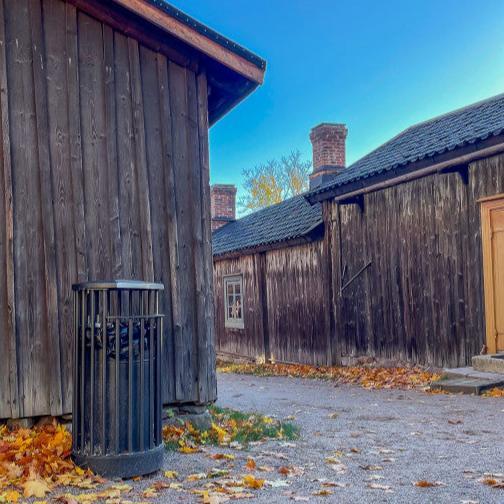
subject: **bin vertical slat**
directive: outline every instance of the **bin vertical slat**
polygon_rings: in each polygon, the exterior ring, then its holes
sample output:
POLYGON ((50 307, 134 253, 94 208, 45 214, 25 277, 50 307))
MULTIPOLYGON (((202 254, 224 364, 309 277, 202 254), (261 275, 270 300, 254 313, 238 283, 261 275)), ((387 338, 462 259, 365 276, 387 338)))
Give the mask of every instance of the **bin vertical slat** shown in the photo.
POLYGON ((132 398, 133 392, 133 319, 131 318, 132 312, 132 303, 133 299, 132 292, 130 289, 129 293, 128 314, 128 450, 132 451, 133 412, 132 398))
POLYGON ((101 422, 101 451, 103 455, 106 453, 106 392, 107 379, 106 366, 107 344, 108 340, 107 323, 109 300, 109 291, 104 290, 102 293, 102 313, 101 317, 102 351, 102 370, 101 377, 102 375, 101 390, 101 411, 102 415, 101 422))
MULTIPOLYGON (((149 406, 150 410, 149 437, 149 447, 154 448, 154 433, 155 429, 154 404, 155 400, 154 383, 154 354, 153 350, 154 346, 153 341, 153 324, 155 319, 150 317, 149 322, 149 406)), ((153 308, 152 296, 150 292, 148 297, 149 305, 149 313, 152 314, 153 308)))
POLYGON ((139 341, 140 351, 140 395, 139 393, 140 401, 140 449, 144 451, 144 425, 145 421, 144 400, 144 360, 145 356, 144 354, 145 350, 144 345, 145 330, 144 307, 144 291, 139 291, 140 301, 140 313, 141 317, 140 324, 140 337, 139 341))
MULTIPOLYGON (((163 325, 162 317, 156 318, 156 327, 157 331, 156 340, 156 381, 155 390, 156 395, 155 422, 154 424, 156 429, 155 436, 155 441, 157 446, 161 441, 161 400, 161 341, 163 325)), ((155 305, 156 315, 159 315, 159 291, 155 291, 156 304, 155 305)))
POLYGON ((114 431, 115 439, 116 453, 120 454, 119 437, 119 418, 120 376, 120 331, 122 311, 122 293, 119 289, 117 292, 117 308, 118 310, 117 317, 114 321, 115 325, 115 381, 115 427, 114 431))
POLYGON ((78 333, 79 335, 78 326, 78 317, 79 311, 78 296, 78 292, 74 292, 73 298, 74 312, 73 310, 74 318, 74 333, 73 346, 74 344, 73 352, 74 356, 73 361, 73 391, 72 395, 73 403, 72 412, 73 410, 72 421, 73 425, 72 430, 74 434, 72 438, 72 442, 73 450, 76 450, 78 445, 77 443, 78 431, 77 421, 78 417, 78 395, 77 393, 79 388, 78 383, 78 333))
POLYGON ((90 360, 90 442, 91 452, 94 453, 94 436, 95 432, 94 411, 95 376, 95 308, 96 310, 95 303, 96 302, 95 291, 90 291, 91 295, 91 306, 90 329, 90 353, 91 351, 90 360))
POLYGON ((84 414, 85 392, 85 343, 85 338, 86 322, 85 317, 86 313, 87 293, 85 290, 81 292, 81 317, 80 321, 81 329, 81 338, 80 342, 81 350, 81 364, 80 362, 81 369, 80 408, 79 406, 80 414, 80 445, 82 451, 85 447, 85 443, 84 439, 85 435, 84 414))

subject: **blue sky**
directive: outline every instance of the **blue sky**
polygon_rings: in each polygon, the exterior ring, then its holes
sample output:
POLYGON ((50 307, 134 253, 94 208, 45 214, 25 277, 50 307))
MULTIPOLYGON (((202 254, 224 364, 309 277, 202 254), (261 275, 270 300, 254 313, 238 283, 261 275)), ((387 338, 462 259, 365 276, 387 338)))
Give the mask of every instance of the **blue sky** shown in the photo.
POLYGON ((321 122, 342 122, 348 125, 347 160, 349 164, 412 124, 504 91, 504 0, 267 0, 173 0, 177 7, 263 57, 268 64, 264 85, 214 126, 210 135, 211 183, 235 183, 240 191, 242 169, 299 149, 307 159, 312 155, 308 136, 310 128, 321 122))

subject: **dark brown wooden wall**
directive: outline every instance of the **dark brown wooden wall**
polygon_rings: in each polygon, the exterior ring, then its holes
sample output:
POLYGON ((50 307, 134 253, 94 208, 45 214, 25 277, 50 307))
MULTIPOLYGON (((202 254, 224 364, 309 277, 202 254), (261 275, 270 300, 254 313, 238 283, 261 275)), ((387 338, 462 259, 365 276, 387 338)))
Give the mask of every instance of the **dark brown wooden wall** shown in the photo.
POLYGON ((401 360, 428 365, 452 367, 469 364, 472 356, 479 353, 485 340, 482 255, 479 198, 504 193, 504 154, 471 163, 468 168, 467 185, 459 173, 437 174, 364 195, 363 211, 355 204, 341 204, 331 201, 324 203, 325 241, 267 251, 260 254, 214 261, 217 349, 254 359, 264 357, 264 340, 268 341, 272 358, 278 361, 320 364, 341 362, 350 357, 370 356, 379 359, 401 360), (244 272, 246 281, 245 330, 224 329, 223 314, 222 274, 244 272), (267 308, 267 325, 262 324, 261 299, 267 308), (265 280, 261 297, 261 274, 265 280), (255 258, 264 256, 264 265, 255 258))
POLYGON ((261 301, 261 279, 260 254, 247 255, 234 259, 228 259, 214 262, 214 287, 215 309, 216 344, 217 351, 233 355, 254 359, 265 359, 264 329, 263 324, 263 307, 261 301), (244 307, 244 329, 226 328, 225 323, 224 292, 223 281, 224 275, 243 274, 244 307))
POLYGON ((302 245, 287 247, 256 254, 246 255, 233 259, 216 260, 214 264, 215 310, 217 350, 220 352, 260 360, 267 358, 280 362, 300 362, 312 364, 327 364, 330 357, 328 353, 329 319, 330 296, 324 295, 325 285, 324 279, 326 263, 324 257, 322 240, 302 245), (244 278, 244 329, 227 329, 224 324, 224 305, 223 276, 242 273, 244 278))
POLYGON ((441 366, 455 366, 468 364, 472 356, 479 353, 484 342, 483 292, 479 198, 504 192, 504 156, 495 156, 470 165, 467 186, 458 173, 438 174, 365 195, 363 212, 355 205, 326 204, 325 212, 330 224, 330 231, 327 235, 332 253, 335 330, 332 336, 336 357, 359 356, 363 355, 404 360, 441 366), (370 260, 372 264, 341 293, 339 288, 364 266, 370 260), (345 270, 345 279, 340 279, 345 270))
POLYGON ((317 241, 303 245, 273 250, 266 253, 266 278, 268 313, 269 339, 272 359, 281 362, 296 362, 321 365, 330 363, 330 352, 328 346, 330 297, 326 291, 324 271, 326 261, 323 252, 323 241, 317 241))
POLYGON ((164 341, 164 402, 203 402, 216 399, 213 346, 211 253, 210 249, 207 87, 205 74, 182 67, 61 0, 4 0, 0 2, 0 78, 1 134, 0 179, 0 341, 6 356, 0 372, 0 418, 63 414, 71 411, 72 282, 112 278, 132 278, 164 282, 166 288, 162 309, 166 315, 164 341))

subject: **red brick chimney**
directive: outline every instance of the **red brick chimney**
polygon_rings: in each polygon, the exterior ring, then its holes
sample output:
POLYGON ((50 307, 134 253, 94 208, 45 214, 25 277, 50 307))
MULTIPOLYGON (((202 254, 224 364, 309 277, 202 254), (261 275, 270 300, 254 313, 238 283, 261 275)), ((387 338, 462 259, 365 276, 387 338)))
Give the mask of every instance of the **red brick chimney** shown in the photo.
POLYGON ((347 131, 345 124, 326 123, 322 123, 312 129, 310 134, 313 150, 313 171, 310 177, 310 189, 314 189, 328 182, 341 172, 346 167, 345 150, 347 131))
POLYGON ((218 184, 211 186, 211 223, 212 231, 216 230, 227 223, 235 220, 236 216, 236 194, 237 190, 234 185, 226 184, 218 184))

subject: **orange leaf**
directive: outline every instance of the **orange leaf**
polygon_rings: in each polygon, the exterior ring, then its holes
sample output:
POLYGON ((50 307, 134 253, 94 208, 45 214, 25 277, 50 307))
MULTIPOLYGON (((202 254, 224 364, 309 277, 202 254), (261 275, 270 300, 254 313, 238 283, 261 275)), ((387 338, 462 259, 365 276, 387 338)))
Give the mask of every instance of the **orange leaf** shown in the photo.
POLYGON ((246 468, 252 471, 256 469, 256 463, 253 458, 248 458, 246 465, 246 468))

